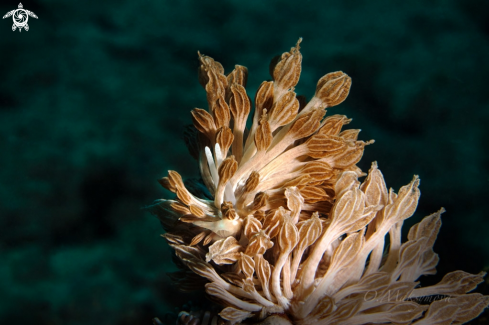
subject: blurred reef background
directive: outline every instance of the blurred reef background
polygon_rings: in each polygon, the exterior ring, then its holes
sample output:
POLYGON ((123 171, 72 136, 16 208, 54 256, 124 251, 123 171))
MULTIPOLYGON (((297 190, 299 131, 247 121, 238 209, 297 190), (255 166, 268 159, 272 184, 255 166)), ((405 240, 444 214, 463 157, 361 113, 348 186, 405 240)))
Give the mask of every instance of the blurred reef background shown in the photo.
MULTIPOLYGON (((169 321, 188 300, 200 300, 202 293, 180 294, 165 273, 175 270, 158 220, 140 208, 159 198, 171 196, 155 182, 172 168, 187 178, 199 176, 197 166, 188 153, 182 137, 184 126, 191 123, 190 110, 196 107, 206 108, 205 92, 197 81, 197 50, 221 62, 228 73, 237 63, 249 67, 248 93, 252 98, 261 81, 269 79, 268 64, 274 56, 289 50, 302 36, 303 72, 296 92, 312 98, 317 80, 329 71, 342 70, 354 79, 349 98, 327 114, 344 114, 354 119, 348 128, 362 128, 360 139, 377 141, 366 149, 360 166, 367 171, 372 161, 377 160, 389 186, 397 190, 416 174, 420 175, 422 196, 416 213, 403 229, 444 206, 447 210, 435 249, 440 256, 438 274, 422 281, 437 283, 446 272, 460 269, 474 273, 489 269, 489 215, 487 210, 489 177, 489 92, 487 87, 489 72, 489 2, 484 0, 333 1, 325 0, 278 1, 270 0, 91 1, 25 0, 23 8, 34 12, 40 19, 29 18, 30 31, 11 32, 12 18, 0 22, 0 324, 48 324, 149 325, 155 315, 169 321)), ((2 15, 18 7, 18 0, 0 3, 2 15)), ((473 324, 489 324, 489 317, 483 314, 473 324)), ((484 283, 476 290, 488 294, 489 288, 484 283)))

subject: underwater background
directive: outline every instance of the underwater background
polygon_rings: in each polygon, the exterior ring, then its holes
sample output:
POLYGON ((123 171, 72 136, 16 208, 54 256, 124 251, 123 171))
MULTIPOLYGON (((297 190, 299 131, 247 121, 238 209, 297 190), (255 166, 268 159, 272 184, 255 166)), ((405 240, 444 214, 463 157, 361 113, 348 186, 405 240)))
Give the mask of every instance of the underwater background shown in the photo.
MULTIPOLYGON (((420 174, 422 194, 416 214, 404 224, 404 233, 423 217, 444 206, 443 225, 434 248, 440 257, 437 275, 421 279, 425 283, 437 283, 445 273, 459 269, 473 273, 489 269, 489 90, 489 2, 482 0, 335 1, 321 0, 280 1, 266 0, 94 1, 26 0, 22 5, 40 18, 29 18, 29 31, 11 32, 12 18, 0 20, 0 324, 72 325, 87 324, 144 325, 157 316, 172 325, 178 311, 191 300, 197 306, 203 299, 203 292, 181 294, 166 273, 176 270, 158 220, 141 208, 159 198, 170 198, 172 194, 161 188, 155 180, 176 169, 184 178, 198 177, 197 163, 189 156, 183 140, 184 126, 191 123, 190 109, 207 107, 205 92, 197 81, 197 50, 221 62, 228 73, 237 63, 249 68, 247 92, 252 99, 261 81, 271 79, 267 68, 272 57, 289 50, 302 37, 303 70, 296 92, 312 98, 317 80, 328 72, 342 70, 354 79, 349 98, 327 114, 344 114, 354 119, 347 128, 362 128, 359 139, 377 141, 366 148, 360 167, 365 171, 377 160, 388 185, 396 190, 420 174)), ((17 8, 19 0, 0 3, 1 15, 17 8)), ((487 311, 471 324, 489 324, 487 311)), ((489 287, 484 282, 475 290, 489 295, 489 287)))

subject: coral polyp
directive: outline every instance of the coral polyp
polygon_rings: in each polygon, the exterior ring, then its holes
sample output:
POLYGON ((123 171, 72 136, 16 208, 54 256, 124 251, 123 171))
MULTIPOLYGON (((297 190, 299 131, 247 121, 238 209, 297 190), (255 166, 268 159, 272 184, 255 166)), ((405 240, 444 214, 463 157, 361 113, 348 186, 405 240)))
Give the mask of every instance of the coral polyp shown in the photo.
MULTIPOLYGON (((351 89, 351 77, 340 71, 326 74, 318 82, 314 96, 308 103, 293 90, 301 77, 300 39, 295 46, 270 67, 273 81, 265 81, 260 85, 252 103, 245 89, 248 72, 245 67, 238 65, 226 76, 222 65, 210 57, 200 54, 199 81, 207 92, 208 110, 197 108, 192 111, 193 127, 186 132, 186 141, 191 154, 197 161, 207 194, 193 184, 186 184, 177 172, 169 171, 168 176, 161 179, 160 184, 176 195, 175 200, 160 199, 148 208, 160 218, 166 232, 164 236, 180 261, 181 270, 174 279, 182 288, 187 290, 204 286, 208 295, 224 308, 219 314, 220 319, 230 323, 297 324, 461 324, 478 316, 489 303, 489 298, 478 293, 468 293, 483 281, 484 272, 475 275, 460 271, 448 273, 439 284, 420 288, 418 280, 420 276, 434 274, 438 259, 432 248, 440 228, 443 209, 425 218, 410 229, 407 242, 401 243, 401 229, 404 221, 414 214, 420 196, 418 176, 396 193, 388 188, 375 161, 366 175, 357 165, 366 146, 374 141, 358 141, 359 129, 343 129, 352 121, 343 115, 326 115, 326 110, 343 102, 351 89), (420 302, 420 297, 437 296, 429 304, 420 302), (254 105, 250 130, 245 126, 254 105)), ((186 313, 182 319, 197 321, 186 313)))

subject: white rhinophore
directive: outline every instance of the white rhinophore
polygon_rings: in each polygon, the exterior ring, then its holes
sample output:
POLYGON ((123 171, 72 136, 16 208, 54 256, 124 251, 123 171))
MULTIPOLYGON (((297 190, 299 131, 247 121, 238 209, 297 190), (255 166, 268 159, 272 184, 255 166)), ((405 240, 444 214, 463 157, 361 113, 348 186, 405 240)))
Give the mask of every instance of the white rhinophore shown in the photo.
POLYGON ((223 158, 223 154, 220 147, 219 143, 216 143, 215 146, 215 151, 214 153, 216 165, 217 171, 222 162, 225 158, 224 156, 223 158))
POLYGON ((209 168, 211 175, 211 176, 216 187, 216 189, 219 183, 219 177, 218 173, 210 148, 206 146, 205 148, 205 152, 207 159, 209 168))

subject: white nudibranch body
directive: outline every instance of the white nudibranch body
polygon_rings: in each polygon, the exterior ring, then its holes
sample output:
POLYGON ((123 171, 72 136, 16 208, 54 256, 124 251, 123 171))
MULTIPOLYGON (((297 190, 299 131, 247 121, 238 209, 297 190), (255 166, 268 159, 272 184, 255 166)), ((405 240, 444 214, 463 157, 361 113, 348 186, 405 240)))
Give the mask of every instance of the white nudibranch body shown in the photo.
POLYGON ((241 229, 242 223, 241 219, 237 215, 236 218, 232 220, 226 219, 219 220, 214 222, 198 221, 193 222, 193 224, 212 231, 221 237, 236 236, 241 229))

